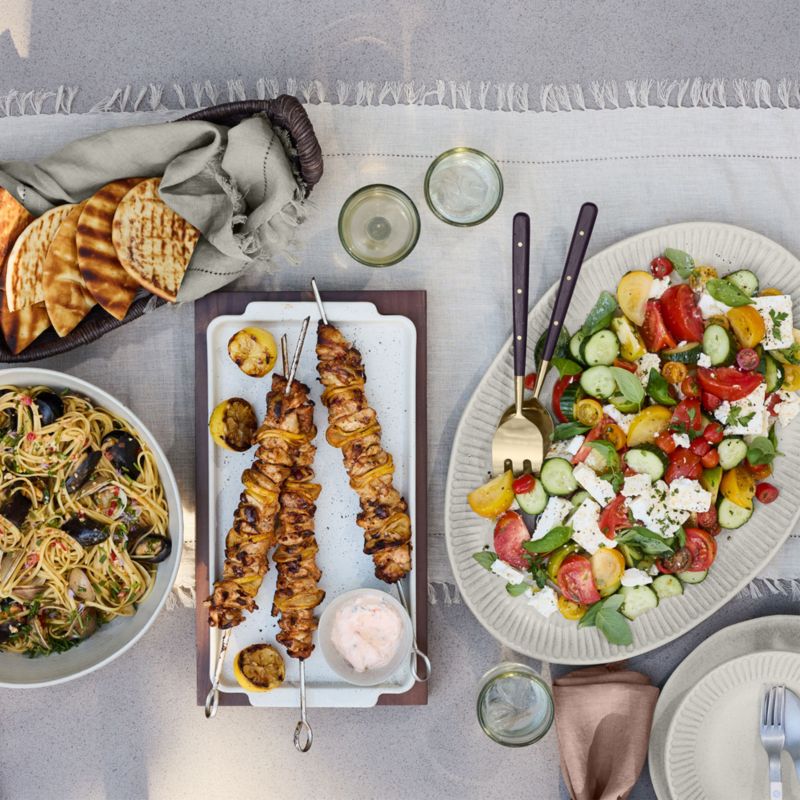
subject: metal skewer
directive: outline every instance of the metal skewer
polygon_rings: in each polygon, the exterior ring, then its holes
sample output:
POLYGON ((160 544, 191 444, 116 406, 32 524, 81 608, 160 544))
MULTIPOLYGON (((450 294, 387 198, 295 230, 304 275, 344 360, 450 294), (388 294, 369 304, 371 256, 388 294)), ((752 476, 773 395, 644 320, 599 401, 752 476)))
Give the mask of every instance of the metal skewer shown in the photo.
MULTIPOLYGON (((413 623, 415 619, 412 615, 410 605, 401 581, 397 581, 396 585, 401 603, 412 621, 412 629, 413 633, 412 648, 410 659, 410 671, 415 681, 428 682, 431 672, 431 663, 429 657, 419 648, 413 623), (418 660, 422 661, 425 667, 424 675, 420 675, 418 669, 418 660)), ((311 278, 311 286, 322 322, 327 326, 328 322, 323 303, 314 277, 311 278)))
MULTIPOLYGON (((306 705, 305 659, 298 659, 300 675, 300 719, 296 726, 293 739, 295 748, 300 752, 305 753, 310 749, 313 743, 313 731, 307 720, 306 705)), ((306 317, 303 321, 297 345, 292 360, 286 384, 285 395, 289 395, 299 361, 311 317, 306 317)), ((287 374, 288 355, 287 338, 285 334, 281 339, 281 348, 284 374, 287 374)))
POLYGON ((219 702, 219 686, 224 659, 231 639, 232 629, 228 628, 222 635, 216 661, 212 685, 206 698, 205 705, 205 717, 209 719, 213 718, 217 713, 219 702))

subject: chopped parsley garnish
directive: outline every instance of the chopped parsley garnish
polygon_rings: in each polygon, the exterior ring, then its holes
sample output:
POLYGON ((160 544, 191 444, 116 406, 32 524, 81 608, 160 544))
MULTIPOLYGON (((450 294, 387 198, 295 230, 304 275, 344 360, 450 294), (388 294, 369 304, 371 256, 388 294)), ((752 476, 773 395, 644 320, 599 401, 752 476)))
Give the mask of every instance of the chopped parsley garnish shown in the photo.
POLYGON ((772 322, 772 337, 777 340, 780 340, 781 336, 781 325, 788 317, 788 312, 778 312, 773 309, 769 309, 769 315, 772 322))
POLYGON ((734 425, 747 426, 755 416, 755 412, 751 412, 743 415, 741 407, 733 406, 730 410, 726 421, 726 425, 732 426, 734 425))

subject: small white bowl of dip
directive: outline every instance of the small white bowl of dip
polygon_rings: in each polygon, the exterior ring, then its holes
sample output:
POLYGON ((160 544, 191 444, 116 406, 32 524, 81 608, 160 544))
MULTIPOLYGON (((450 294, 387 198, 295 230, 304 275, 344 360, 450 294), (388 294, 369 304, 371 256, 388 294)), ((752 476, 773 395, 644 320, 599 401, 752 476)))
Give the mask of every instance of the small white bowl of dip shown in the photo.
POLYGON ((319 626, 319 645, 327 662, 340 678, 352 684, 362 686, 372 686, 384 683, 405 663, 409 662, 413 636, 411 620, 398 600, 386 592, 377 589, 366 588, 349 591, 335 598, 322 613, 319 626))

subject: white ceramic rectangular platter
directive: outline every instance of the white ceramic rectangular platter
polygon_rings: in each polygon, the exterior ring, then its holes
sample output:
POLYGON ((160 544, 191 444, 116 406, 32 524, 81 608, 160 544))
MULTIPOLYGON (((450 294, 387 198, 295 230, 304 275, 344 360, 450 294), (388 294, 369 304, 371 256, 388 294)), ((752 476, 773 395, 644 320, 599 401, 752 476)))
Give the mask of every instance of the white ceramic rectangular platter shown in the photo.
MULTIPOLYGON (((320 401, 321 387, 317 379, 315 347, 318 312, 314 302, 253 302, 241 315, 219 316, 207 328, 208 382, 208 414, 223 400, 237 395, 252 403, 259 421, 263 419, 271 375, 259 380, 243 374, 228 356, 227 344, 232 335, 248 324, 270 330, 277 341, 284 332, 288 337, 290 358, 298 340, 302 319, 312 317, 296 378, 310 387, 315 410, 317 452, 314 465, 316 481, 322 485, 315 520, 319 552, 316 560, 322 572, 321 585, 327 595, 317 613, 342 592, 364 587, 395 591, 374 577, 372 558, 363 553, 363 535, 355 520, 359 510, 357 496, 349 486, 340 451, 326 443, 327 411, 320 401)), ((365 365, 369 403, 378 411, 384 446, 394 457, 396 487, 407 498, 412 527, 415 531, 415 456, 416 329, 410 318, 380 314, 371 302, 330 302, 325 304, 328 318, 361 351, 365 365)), ((272 563, 256 599, 259 608, 234 630, 220 683, 220 691, 245 693, 233 676, 232 654, 256 642, 272 642, 286 659, 286 679, 282 686, 266 693, 246 693, 252 706, 296 707, 298 703, 299 667, 274 640, 279 628, 271 612, 277 574, 272 563)), ((224 558, 224 543, 241 491, 240 475, 251 464, 254 450, 236 454, 215 446, 208 437, 209 573, 211 582, 220 574, 224 558)), ((375 705, 380 695, 406 693, 414 683, 407 663, 385 683, 372 687, 359 687, 343 682, 327 664, 318 646, 306 661, 307 700, 310 707, 367 707, 375 705)), ((209 674, 213 673, 221 632, 211 628, 209 674)), ((416 630, 416 596, 410 591, 412 619, 416 630)), ((416 564, 416 542, 412 532, 412 567, 416 564)))

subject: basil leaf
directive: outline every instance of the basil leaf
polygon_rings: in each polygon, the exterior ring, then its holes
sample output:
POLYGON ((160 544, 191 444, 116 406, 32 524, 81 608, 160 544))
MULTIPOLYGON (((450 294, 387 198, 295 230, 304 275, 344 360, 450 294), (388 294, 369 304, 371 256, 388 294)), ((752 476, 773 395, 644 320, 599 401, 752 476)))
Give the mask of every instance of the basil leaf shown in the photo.
POLYGON ((619 470, 620 466, 619 454, 611 443, 604 440, 599 439, 587 443, 590 448, 600 453, 603 457, 606 463, 606 470, 619 470))
POLYGON ((648 555, 656 555, 671 554, 675 551, 666 540, 658 534, 642 526, 634 526, 624 531, 616 533, 616 541, 619 543, 631 544, 640 548, 642 552, 648 555))
POLYGON ((524 549, 530 553, 548 553, 567 543, 572 536, 573 530, 571 526, 558 526, 553 528, 543 537, 539 539, 525 542, 523 545, 524 549))
POLYGON ((783 355, 787 362, 793 365, 800 365, 800 344, 794 343, 788 348, 783 349, 776 351, 783 355))
POLYGON ((611 595, 603 601, 603 610, 616 611, 620 609, 624 602, 624 595, 616 593, 611 595))
POLYGON ((633 639, 629 621, 618 610, 609 610, 605 607, 600 609, 595 622, 597 628, 605 636, 609 643, 623 646, 632 644, 633 639))
POLYGON ((777 425, 773 424, 769 429, 768 436, 769 440, 773 445, 777 452, 778 443, 777 430, 777 425))
POLYGON ((496 554, 493 551, 485 550, 473 554, 474 560, 488 571, 491 571, 492 565, 498 558, 496 554))
POLYGON ((574 421, 572 422, 562 423, 556 426, 552 437, 554 441, 562 441, 587 432, 590 430, 590 426, 584 425, 578 422, 574 421))
POLYGON ((625 369, 613 366, 609 368, 622 395, 628 402, 635 405, 640 408, 644 400, 645 394, 644 389, 641 382, 637 376, 625 369))
POLYGON ((524 581, 517 584, 506 583, 506 590, 509 595, 513 597, 519 596, 525 593, 529 589, 529 585, 524 581))
POLYGON ((617 309, 617 302, 615 297, 609 292, 604 290, 600 294, 594 306, 589 313, 582 327, 582 332, 588 337, 601 330, 608 327, 617 309))
POLYGON ((774 459, 779 453, 770 438, 762 436, 758 436, 753 438, 748 446, 747 455, 748 462, 752 465, 767 465, 772 463, 774 459))
POLYGON ((590 606, 584 615, 579 621, 578 626, 579 628, 588 627, 595 627, 595 621, 600 611, 603 604, 603 601, 598 601, 590 606))
MULTIPOLYGON (((562 327, 559 334, 553 356, 557 358, 570 358, 570 353, 569 349, 570 333, 566 327, 562 327)), ((547 335, 547 331, 542 333, 537 341, 534 351, 534 361, 538 372, 542 359, 547 335)))
POLYGON ((729 306, 736 307, 752 304, 753 300, 730 281, 719 278, 712 278, 706 284, 706 291, 716 300, 729 306))
POLYGON ((647 387, 647 394, 657 403, 661 405, 675 405, 677 401, 669 392, 669 384, 657 369, 651 368, 649 373, 647 387))
POLYGON ((686 533, 685 528, 682 526, 677 530, 674 538, 676 539, 678 548, 682 548, 686 546, 686 533))
POLYGON ((682 279, 687 280, 690 276, 695 267, 695 263, 692 257, 687 253, 678 249, 666 248, 663 255, 671 262, 682 279))
POLYGON ((568 358, 553 357, 551 363, 557 370, 560 377, 579 374, 582 370, 581 366, 573 360, 568 358))

